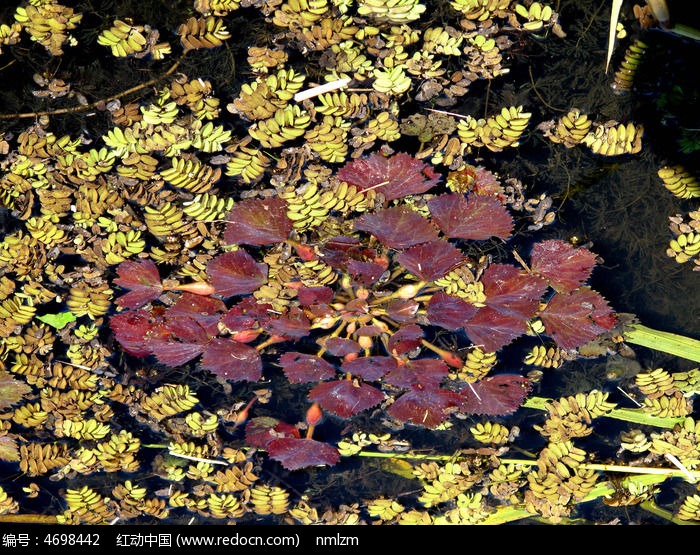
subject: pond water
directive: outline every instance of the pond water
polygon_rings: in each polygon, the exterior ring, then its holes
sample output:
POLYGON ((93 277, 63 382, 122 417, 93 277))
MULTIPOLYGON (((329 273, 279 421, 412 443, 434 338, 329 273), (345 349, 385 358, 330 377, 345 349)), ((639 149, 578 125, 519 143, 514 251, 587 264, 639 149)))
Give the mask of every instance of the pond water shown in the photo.
MULTIPOLYGON (((547 197, 556 216, 552 223, 530 233, 524 231, 510 243, 526 250, 535 240, 560 239, 589 249, 601 258, 589 282, 618 313, 632 314, 647 327, 700 340, 700 292, 693 260, 681 264, 666 254, 671 235, 669 217, 697 211, 697 198, 680 199, 665 188, 657 173, 662 166, 683 166, 691 176, 700 176, 700 113, 697 75, 689 69, 700 54, 700 42, 655 29, 643 29, 633 14, 633 2, 625 2, 620 16, 627 35, 618 39, 608 73, 605 69, 610 3, 597 0, 561 0, 552 5, 563 33, 518 34, 503 55, 504 76, 472 81, 467 92, 448 105, 403 98, 395 107, 401 119, 427 108, 459 114, 488 114, 505 106, 521 106, 533 116, 517 148, 494 152, 482 147, 464 156, 466 163, 486 168, 503 179, 520 179, 529 198, 547 197), (537 125, 560 117, 575 108, 598 122, 631 122, 645 126, 641 152, 605 157, 579 145, 569 149, 548 139, 537 125), (611 86, 628 47, 638 38, 646 45, 630 91, 621 93, 611 86)), ((174 524, 239 522, 249 524, 320 522, 325 511, 331 524, 357 512, 364 523, 378 520, 365 509, 371 500, 392 498, 417 512, 426 508, 417 500, 421 487, 413 471, 421 463, 404 455, 403 444, 412 454, 447 458, 458 450, 488 458, 498 454, 493 445, 481 452, 469 428, 489 420, 520 431, 516 447, 502 457, 533 460, 545 443, 534 427, 542 425, 542 411, 521 409, 507 416, 490 418, 469 414, 453 419, 446 429, 430 430, 410 425, 392 427, 380 409, 348 420, 326 415, 315 436, 332 443, 356 433, 392 434, 395 458, 346 457, 336 466, 291 471, 253 452, 250 468, 235 460, 235 473, 244 468, 261 479, 255 487, 239 475, 213 479, 215 469, 188 469, 167 456, 167 442, 192 440, 208 447, 189 456, 220 460, 223 447, 242 446, 242 429, 225 420, 217 434, 189 435, 185 423, 144 417, 136 393, 114 394, 115 382, 154 394, 162 384, 185 384, 195 392, 199 405, 183 410, 231 416, 261 388, 274 392, 268 403, 253 404, 250 417, 279 418, 293 424, 300 423, 309 404, 307 386, 292 385, 279 373, 278 359, 286 350, 298 351, 304 343, 282 343, 263 350, 264 380, 244 385, 218 380, 196 363, 168 366, 125 354, 110 333, 107 319, 116 312, 79 319, 88 334, 90 319, 101 324, 94 340, 77 349, 105 347, 107 355, 75 356, 66 345, 75 344, 74 324, 56 332, 55 357, 94 372, 112 408, 114 427, 139 437, 138 471, 106 472, 86 452, 98 454, 103 437, 64 437, 66 449, 52 454, 67 461, 45 472, 20 471, 18 460, 41 460, 45 456, 20 454, 17 445, 34 448, 51 444, 52 425, 71 414, 99 419, 100 409, 84 399, 87 409, 57 401, 45 424, 20 426, 11 408, 0 405, 7 444, 0 468, 0 484, 20 505, 1 514, 57 516, 67 509, 67 491, 90 486, 107 498, 127 479, 144 487, 150 503, 105 504, 104 516, 121 522, 174 524), (278 512, 255 505, 250 496, 271 499, 269 488, 278 488, 289 496, 278 512), (207 505, 207 500, 224 492, 245 509, 207 505), (171 490, 182 490, 180 505, 171 490)), ((240 138, 249 123, 224 108, 255 75, 248 64, 249 46, 282 44, 289 52, 289 65, 318 74, 323 57, 314 52, 308 63, 291 26, 284 35, 264 14, 275 14, 283 2, 221 2, 222 19, 233 35, 217 48, 194 49, 173 68, 176 54, 161 61, 146 57, 111 58, 95 39, 115 19, 151 25, 180 52, 177 27, 211 2, 139 2, 105 2, 62 2, 84 16, 74 32, 76 44, 50 56, 36 40, 2 45, 0 60, 0 142, 15 150, 19 133, 50 111, 48 131, 82 138, 81 148, 100 147, 101 137, 114 125, 101 105, 73 111, 74 106, 119 96, 123 102, 150 103, 166 71, 208 81, 221 102, 221 121, 240 138), (63 97, 55 77, 70 85, 71 93, 63 97), (2 117, 29 113, 35 117, 2 117)), ((635 373, 658 368, 681 373, 697 368, 697 363, 632 344, 603 356, 579 358, 545 370, 531 392, 551 399, 598 390, 607 392, 613 402, 632 407, 622 391, 633 387, 635 373)), ((575 507, 570 516, 592 523, 663 524, 669 520, 635 504, 607 504, 598 499, 575 507)), ((611 419, 596 424, 595 436, 583 442, 597 463, 616 459, 626 423, 611 419)), ((2 359, 18 383, 29 376, 27 394, 39 402, 54 374, 23 370, 11 340, 17 330, 4 331, 2 359)), ((51 290, 80 280, 84 267, 79 252, 91 229, 106 236, 96 221, 69 239, 76 245, 56 260, 69 266, 66 276, 47 281, 51 290)), ((455 25, 459 19, 448 1, 425 1, 427 9, 413 25, 423 32, 428 26, 455 25)), ((496 373, 525 374, 531 369, 523 364, 524 348, 516 346, 500 353, 496 373)), ((657 494, 656 503, 672 512, 694 488, 679 480, 657 494)), ((19 218, 15 205, 3 209, 3 238, 22 230, 28 215, 19 218)), ((249 187, 263 198, 286 169, 280 166, 249 187)), ((221 189, 242 200, 247 183, 224 176, 221 189)), ((416 155, 418 143, 405 136, 392 147, 416 155)), ((11 24, 17 2, 0 7, 0 24, 11 24)), ((673 16, 692 26, 680 3, 669 2, 673 16)), ((512 518, 517 525, 547 522, 545 515, 512 518)), ((112 281, 117 264, 91 267, 112 281)), ((64 298, 47 302, 42 313, 60 312, 64 298)), ((279 147, 260 149, 275 163, 283 158, 279 147)), ((454 509, 454 495, 432 512, 439 515, 454 509)), ((131 200, 155 203, 159 188, 131 200)), ((5 261, 1 273, 23 283, 5 261)), ((56 364, 46 350, 38 366, 56 364)), ((466 485, 460 502, 474 501, 466 485)), ((3 172, 10 173, 11 161, 0 158, 3 172)), ((456 346, 465 349, 465 335, 458 335, 456 346)), ((161 275, 178 264, 161 264, 161 275)), ((396 523, 388 509, 381 520, 396 523)), ((74 385, 63 390, 96 391, 74 385)), ((354 2, 327 3, 350 7, 354 2)), ((440 332, 435 341, 450 339, 440 332)), ((445 175, 451 170, 435 165, 445 175)))

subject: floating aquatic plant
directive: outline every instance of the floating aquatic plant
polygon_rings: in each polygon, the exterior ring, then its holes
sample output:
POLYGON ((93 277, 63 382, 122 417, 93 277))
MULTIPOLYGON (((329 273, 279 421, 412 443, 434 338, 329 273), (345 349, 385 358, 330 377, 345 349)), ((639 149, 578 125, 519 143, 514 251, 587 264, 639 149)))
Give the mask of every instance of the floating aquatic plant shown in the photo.
MULTIPOLYGON (((111 328, 124 349, 137 356, 153 355, 161 364, 182 365, 200 356, 201 366, 230 381, 258 381, 263 375, 260 353, 274 343, 312 338, 321 347, 317 353, 289 352, 280 357, 280 365, 290 382, 309 384, 308 398, 330 413, 345 420, 391 399, 387 414, 398 421, 431 428, 441 426, 452 413, 507 414, 515 410, 530 391, 528 381, 520 376, 493 376, 450 389, 444 387, 451 366, 462 366, 462 358, 433 346, 426 337, 426 324, 465 332, 470 341, 488 352, 495 352, 529 332, 529 322, 538 317, 546 333, 564 350, 574 350, 616 325, 616 317, 601 295, 584 285, 597 262, 594 253, 554 239, 533 245, 530 269, 503 263, 488 263, 464 290, 447 290, 445 278, 453 269, 474 264, 459 248, 461 242, 510 238, 514 223, 505 205, 498 198, 470 193, 430 194, 423 212, 405 203, 377 207, 355 217, 345 236, 326 233, 321 247, 305 243, 304 235, 292 240, 293 226, 284 198, 252 199, 236 203, 227 216, 224 239, 240 247, 212 258, 205 268, 208 282, 167 287, 172 291, 184 291, 169 308, 161 308, 157 302, 165 290, 156 266, 150 261, 120 263, 116 284, 130 290, 117 298, 117 304, 129 310, 111 317, 111 328), (269 311, 250 296, 268 280, 268 266, 258 261, 239 245, 261 246, 289 244, 301 260, 323 259, 339 276, 332 284, 312 287, 291 280, 285 285, 297 293, 283 310, 269 311), (420 351, 427 346, 428 358, 420 357, 420 351), (460 295, 472 286, 474 294, 460 295)), ((424 194, 437 185, 441 177, 422 162, 404 153, 389 157, 376 156, 348 163, 337 172, 362 190, 369 189, 388 202, 424 194)), ((329 211, 316 232, 320 233, 333 217, 329 211)))

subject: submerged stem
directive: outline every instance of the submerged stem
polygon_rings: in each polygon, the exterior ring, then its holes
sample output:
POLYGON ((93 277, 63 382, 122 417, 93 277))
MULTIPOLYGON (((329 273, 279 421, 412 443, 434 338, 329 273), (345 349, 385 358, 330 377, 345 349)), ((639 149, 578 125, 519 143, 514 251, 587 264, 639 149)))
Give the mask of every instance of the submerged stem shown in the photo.
POLYGON ((180 65, 179 59, 162 75, 143 83, 125 90, 117 94, 110 97, 104 98, 89 104, 47 111, 6 114, 0 114, 0 120, 9 119, 16 119, 37 118, 43 116, 49 116, 80 112, 96 108, 100 105, 113 101, 153 85, 162 79, 172 74, 180 65))

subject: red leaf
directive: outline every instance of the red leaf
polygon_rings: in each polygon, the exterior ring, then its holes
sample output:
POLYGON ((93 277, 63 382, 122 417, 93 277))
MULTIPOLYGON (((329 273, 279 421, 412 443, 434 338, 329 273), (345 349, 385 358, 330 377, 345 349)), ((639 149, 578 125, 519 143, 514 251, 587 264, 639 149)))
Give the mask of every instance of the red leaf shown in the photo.
POLYGON ((159 362, 168 366, 176 366, 184 364, 197 357, 203 352, 205 344, 209 341, 210 337, 196 321, 189 317, 182 316, 166 319, 158 329, 158 334, 150 333, 146 338, 146 343, 152 354, 156 356, 159 362))
POLYGON ((598 293, 587 287, 582 287, 569 293, 557 293, 553 295, 540 315, 545 327, 545 332, 563 349, 575 349, 594 339, 606 330, 612 328, 615 324, 615 318, 605 299, 598 293))
POLYGON ((463 261, 464 257, 461 251, 443 239, 439 239, 412 246, 397 256, 396 260, 412 274, 424 281, 431 281, 442 277, 463 261))
POLYGON ((387 317, 396 322, 403 323, 407 323, 416 322, 418 311, 420 308, 420 304, 413 300, 392 299, 386 306, 386 311, 387 317))
POLYGON ((249 345, 231 339, 215 338, 210 341, 202 355, 201 362, 202 367, 223 378, 233 381, 246 381, 255 382, 259 381, 262 375, 262 361, 257 350, 249 345))
POLYGON ((280 357, 279 362, 288 381, 296 384, 310 382, 317 382, 334 378, 337 374, 335 367, 321 357, 297 352, 286 352, 280 357))
POLYGON ((483 307, 474 316, 464 323, 464 329, 471 342, 480 346, 487 352, 495 352, 527 332, 526 320, 521 317, 502 313, 489 307, 483 307))
POLYGON ((296 427, 272 417, 255 417, 247 422, 245 428, 245 435, 246 443, 251 446, 266 450, 271 442, 283 438, 299 438, 299 433, 296 427))
POLYGON ((238 250, 224 253, 211 260, 207 266, 207 272, 211 279, 211 283, 215 286, 217 294, 226 297, 251 293, 267 281, 268 268, 266 264, 258 263, 245 250, 238 250))
POLYGON ((125 261, 119 264, 117 268, 118 278, 114 279, 114 283, 131 291, 116 298, 116 302, 120 307, 135 309, 140 307, 158 298, 162 292, 163 288, 158 269, 154 262, 149 259, 145 259, 138 261, 125 261))
POLYGON ((475 194, 489 196, 495 196, 502 201, 505 198, 504 189, 496 175, 482 166, 479 166, 474 169, 474 180, 471 189, 475 194))
POLYGON ((432 296, 428 304, 427 311, 427 318, 432 325, 438 326, 448 330, 456 330, 462 328, 465 322, 475 315, 478 310, 476 306, 461 299, 450 295, 440 290, 432 296))
POLYGON ((384 398, 384 394, 379 390, 365 383, 359 383, 345 379, 329 382, 320 383, 309 392, 308 399, 319 403, 323 409, 342 418, 348 418, 380 403, 384 398))
POLYGON ((383 379, 388 383, 397 387, 409 389, 437 389, 442 381, 448 376, 449 370, 445 362, 439 359, 433 359, 426 358, 422 359, 412 359, 398 365, 396 369, 387 374, 383 379))
POLYGON ((412 209, 404 206, 395 206, 375 213, 365 214, 354 220, 355 229, 371 233, 384 245, 391 248, 401 249, 438 238, 438 230, 431 222, 412 209))
POLYGON ((547 283, 541 278, 528 273, 514 266, 505 264, 492 264, 485 270, 481 280, 484 285, 484 291, 486 295, 485 305, 503 314, 514 316, 523 320, 530 320, 538 309, 540 299, 547 289, 547 283))
POLYGON ((340 459, 340 455, 337 449, 326 443, 317 441, 309 438, 283 438, 272 441, 268 444, 267 448, 270 458, 280 462, 285 469, 292 471, 310 467, 323 466, 323 465, 332 466, 336 464, 340 459))
POLYGON ((269 318, 269 314, 267 311, 270 306, 266 304, 258 304, 254 297, 247 297, 232 306, 223 318, 223 322, 227 329, 234 333, 256 329, 266 323, 269 318))
POLYGON ((285 313, 274 318, 269 319, 265 327, 269 334, 287 338, 301 338, 308 335, 311 325, 308 319, 301 309, 297 307, 292 307, 285 313))
POLYGON ((527 331, 527 323, 538 311, 540 298, 547 289, 547 284, 543 279, 523 271, 514 266, 505 264, 493 264, 485 270, 482 280, 486 297, 485 306, 465 321, 463 327, 472 342, 491 352, 498 350, 527 331))
POLYGON ((518 409, 531 390, 531 382, 526 378, 518 375, 504 374, 490 376, 471 384, 465 384, 460 392, 463 397, 463 401, 460 407, 460 411, 470 414, 501 416, 509 415, 518 409))
POLYGON ((214 336, 218 334, 218 325, 227 309, 226 305, 219 299, 211 297, 205 297, 190 293, 183 293, 172 306, 167 309, 165 313, 166 318, 182 316, 187 316, 193 318, 209 335, 214 336))
POLYGON ((360 352, 362 348, 357 342, 357 341, 346 338, 334 337, 327 337, 318 339, 317 343, 327 350, 330 355, 342 357, 348 354, 360 352))
POLYGON ((189 316, 172 316, 164 318, 164 329, 171 334, 171 336, 183 342, 203 344, 207 343, 211 337, 195 319, 189 316))
POLYGON ((466 197, 462 194, 455 193, 439 195, 428 201, 428 206, 433 220, 447 237, 474 240, 486 240, 495 236, 505 240, 511 236, 514 224, 512 217, 503 204, 497 198, 477 195, 470 195, 466 197))
POLYGON ((337 176, 340 180, 356 186, 361 190, 372 188, 383 195, 389 201, 413 194, 419 194, 427 191, 439 182, 441 178, 439 174, 436 174, 431 166, 406 153, 399 153, 389 157, 374 153, 368 157, 355 160, 346 164, 338 170, 337 176))
POLYGON ((351 361, 345 361, 341 367, 342 371, 354 376, 358 376, 364 380, 373 381, 380 379, 389 372, 397 368, 398 364, 395 358, 386 356, 370 356, 366 357, 360 357, 351 361))
POLYGON ((136 357, 144 357, 151 354, 151 350, 146 344, 146 337, 153 328, 154 324, 151 320, 150 314, 144 310, 139 309, 134 311, 126 311, 110 317, 110 328, 112 332, 124 351, 136 357))
POLYGON ((373 262, 365 262, 357 260, 349 260, 347 263, 347 273, 352 277, 355 282, 366 286, 374 283, 383 275, 386 270, 386 267, 380 264, 373 262))
POLYGON ((265 245, 286 241, 292 229, 292 222, 287 216, 287 204, 285 200, 277 197, 262 199, 248 199, 242 200, 235 204, 227 216, 228 223, 224 232, 224 240, 230 244, 265 245))
POLYGON ((582 247, 576 248, 563 240, 547 240, 533 245, 530 257, 530 264, 532 272, 541 276, 547 280, 552 288, 559 292, 568 292, 577 288, 589 278, 596 263, 596 254, 582 247))
POLYGON ((389 415, 402 422, 409 422, 415 425, 431 429, 435 429, 450 417, 450 409, 459 405, 461 398, 456 392, 440 389, 427 389, 425 390, 412 390, 399 397, 387 410, 389 415))
POLYGON ((204 345, 197 343, 186 343, 174 340, 168 341, 160 340, 152 343, 152 352, 160 363, 172 367, 179 366, 185 364, 200 355, 204 350, 204 345))
POLYGON ((326 286, 319 286, 315 287, 300 287, 297 291, 297 298, 301 306, 324 305, 329 304, 333 298, 333 289, 326 286))
POLYGON ((349 259, 357 259, 364 258, 361 256, 362 250, 362 246, 359 238, 343 236, 336 236, 326 241, 321 250, 325 262, 335 268, 344 268, 349 259))
POLYGON ((390 336, 387 345, 388 352, 397 355, 402 355, 420 346, 423 338, 423 330, 419 325, 411 324, 401 328, 390 336))

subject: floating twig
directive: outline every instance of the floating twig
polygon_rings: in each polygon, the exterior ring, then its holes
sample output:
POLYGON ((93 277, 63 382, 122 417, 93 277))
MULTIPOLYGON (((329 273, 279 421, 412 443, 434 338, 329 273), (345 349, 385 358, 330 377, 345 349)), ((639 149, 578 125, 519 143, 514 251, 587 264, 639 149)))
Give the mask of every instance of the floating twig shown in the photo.
POLYGON ((294 101, 298 102, 321 95, 322 94, 343 88, 349 84, 351 80, 347 78, 343 78, 321 85, 316 86, 299 92, 294 95, 294 101))
POLYGON ((687 467, 680 462, 674 455, 669 453, 665 453, 664 457, 681 470, 691 483, 695 483, 697 481, 697 477, 689 471, 687 467))
POLYGON ((6 114, 0 114, 0 120, 13 119, 17 119, 36 118, 44 116, 51 116, 86 111, 97 107, 103 103, 107 103, 121 98, 130 94, 141 90, 155 84, 165 77, 170 75, 180 66, 180 61, 177 61, 162 75, 110 97, 99 100, 93 103, 66 108, 47 111, 6 114))

